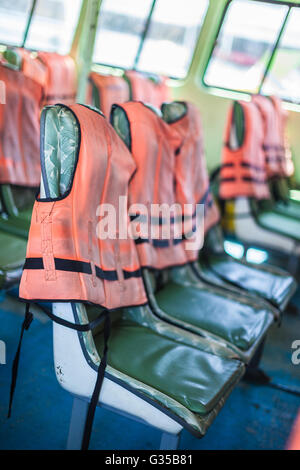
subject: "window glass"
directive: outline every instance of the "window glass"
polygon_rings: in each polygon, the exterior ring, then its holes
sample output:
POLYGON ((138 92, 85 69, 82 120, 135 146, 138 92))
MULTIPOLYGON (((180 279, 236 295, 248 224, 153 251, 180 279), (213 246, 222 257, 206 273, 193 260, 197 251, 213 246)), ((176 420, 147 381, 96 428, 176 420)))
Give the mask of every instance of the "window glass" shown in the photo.
POLYGON ((141 71, 157 73, 175 77, 185 77, 192 58, 197 38, 208 7, 209 0, 156 0, 144 43, 142 37, 151 9, 154 0, 103 0, 101 7, 93 60, 95 62, 129 69, 135 67, 141 71))
POLYGON ((188 70, 193 54, 198 35, 206 13, 208 5, 208 0, 158 0, 155 6, 147 36, 138 62, 138 69, 144 71, 152 72, 171 76, 181 78, 185 76, 188 70))
POLYGON ((64 54, 69 52, 79 17, 82 0, 38 0, 27 38, 26 47, 32 49, 50 51, 55 51, 64 54))
POLYGON ((152 0, 103 0, 100 11, 99 20, 94 51, 93 61, 109 65, 113 65, 125 68, 132 68, 138 49, 142 33, 152 4, 152 0))
POLYGON ((279 34, 286 15, 288 11, 288 6, 248 0, 235 0, 229 6, 205 74, 204 80, 207 85, 230 89, 257 93, 273 48, 279 34))
POLYGON ((18 46, 22 44, 23 39, 26 27, 28 17, 31 7, 32 0, 0 0, 0 42, 4 44, 12 45, 16 45, 18 46))
POLYGON ((263 86, 262 91, 265 94, 275 94, 289 101, 300 103, 300 29, 300 8, 292 8, 283 34, 272 65, 267 76, 263 86))

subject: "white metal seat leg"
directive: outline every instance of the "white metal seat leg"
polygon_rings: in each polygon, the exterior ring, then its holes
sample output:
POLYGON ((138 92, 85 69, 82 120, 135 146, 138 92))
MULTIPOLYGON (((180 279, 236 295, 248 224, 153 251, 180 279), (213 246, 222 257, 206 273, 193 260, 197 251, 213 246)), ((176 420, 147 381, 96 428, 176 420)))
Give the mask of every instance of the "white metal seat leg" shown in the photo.
POLYGON ((164 432, 162 434, 160 446, 160 450, 177 450, 179 445, 181 433, 175 435, 170 433, 164 432))
POLYGON ((85 425, 89 402, 86 400, 81 399, 75 396, 73 400, 72 410, 67 443, 67 450, 80 450, 81 448, 82 441, 85 425))

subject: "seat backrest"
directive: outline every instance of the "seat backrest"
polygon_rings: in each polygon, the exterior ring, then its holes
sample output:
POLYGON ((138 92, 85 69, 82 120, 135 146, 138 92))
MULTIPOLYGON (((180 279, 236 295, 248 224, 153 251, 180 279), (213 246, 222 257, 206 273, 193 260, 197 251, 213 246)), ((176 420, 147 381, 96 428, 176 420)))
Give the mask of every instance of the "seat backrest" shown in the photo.
POLYGON ((0 183, 6 183, 14 185, 33 187, 38 187, 40 180, 39 147, 39 116, 43 90, 41 84, 30 76, 26 75, 22 70, 13 69, 3 61, 0 64, 0 79, 5 85, 5 104, 0 104, 0 183))
POLYGON ((164 77, 156 77, 156 81, 141 73, 134 70, 129 70, 125 72, 125 76, 130 84, 130 99, 136 101, 141 101, 145 103, 150 104, 159 108, 162 103, 169 100, 169 91, 164 77))
POLYGON ((57 103, 70 104, 74 104, 76 100, 77 84, 77 74, 75 62, 69 55, 62 55, 52 52, 38 52, 37 55, 38 59, 43 63, 47 70, 46 85, 45 83, 43 105, 48 105, 57 103))
POLYGON ((14 48, 6 51, 6 55, 12 63, 14 60, 14 56, 19 56, 20 68, 24 75, 39 83, 43 88, 43 94, 45 93, 45 89, 47 81, 47 67, 39 60, 37 52, 32 52, 23 48, 14 48))
MULTIPOLYGON (((176 201, 182 205, 187 204, 192 204, 194 216, 197 204, 204 204, 204 233, 206 233, 215 225, 219 222, 220 215, 211 192, 204 150, 203 131, 201 117, 199 112, 195 105, 191 103, 181 102, 164 103, 161 107, 164 120, 181 135, 182 142, 180 151, 176 157, 175 170, 176 190, 176 201)), ((193 256, 192 251, 189 255, 193 256)))
POLYGON ((269 199, 270 195, 267 180, 267 176, 265 160, 265 155, 263 150, 264 138, 264 131, 262 119, 260 112, 255 104, 243 101, 239 101, 234 103, 229 110, 225 133, 225 141, 222 154, 222 162, 221 166, 219 196, 223 199, 233 199, 239 197, 245 197, 257 199, 269 199), (242 129, 240 135, 236 134, 238 128, 242 129))
POLYGON ((5 58, 12 64, 16 64, 24 75, 39 83, 43 88, 43 99, 41 103, 41 107, 59 102, 66 104, 74 104, 76 100, 77 84, 77 75, 75 61, 68 55, 63 55, 53 52, 35 51, 33 52, 23 48, 10 48, 4 54, 5 58))
POLYGON ((104 114, 104 115, 109 117, 112 105, 115 103, 121 103, 129 100, 129 86, 123 77, 110 75, 102 75, 95 72, 91 72, 89 77, 88 98, 87 102, 101 110, 104 114))
POLYGON ((138 235, 136 241, 140 262, 143 267, 162 269, 173 266, 186 264, 188 260, 184 247, 182 233, 182 215, 181 206, 176 203, 174 183, 175 154, 181 143, 180 136, 151 109, 140 102, 130 102, 113 106, 111 114, 111 121, 119 134, 129 146, 137 166, 137 170, 130 183, 129 190, 130 215, 138 235))
POLYGON ((82 105, 77 104, 69 107, 62 105, 48 107, 43 110, 41 121, 41 161, 42 177, 40 194, 35 202, 32 216, 27 249, 27 255, 20 287, 20 297, 27 300, 69 301, 88 302, 110 309, 131 305, 145 304, 146 300, 137 254, 133 240, 126 236, 129 222, 126 202, 129 181, 135 169, 135 164, 127 148, 100 112, 82 105), (126 201, 120 205, 119 197, 126 201), (125 238, 120 232, 125 229, 125 238))

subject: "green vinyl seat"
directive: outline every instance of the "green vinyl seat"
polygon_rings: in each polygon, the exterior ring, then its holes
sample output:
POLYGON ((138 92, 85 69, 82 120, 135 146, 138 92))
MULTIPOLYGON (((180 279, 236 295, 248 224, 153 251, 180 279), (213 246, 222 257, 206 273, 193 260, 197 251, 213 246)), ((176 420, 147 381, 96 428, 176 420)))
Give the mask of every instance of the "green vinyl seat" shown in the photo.
POLYGON ((270 205, 271 210, 277 213, 290 217, 300 220, 300 202, 296 200, 291 199, 290 195, 291 197, 289 186, 289 179, 284 177, 278 177, 275 179, 271 180, 269 184, 270 192, 272 199, 270 205))
POLYGON ((1 287, 8 287, 13 284, 19 281, 22 273, 22 270, 26 254, 26 240, 0 231, 0 270, 3 274, 1 277, 1 287))
POLYGON ((261 265, 254 264, 247 261, 236 259, 226 253, 224 249, 224 240, 219 226, 215 226, 206 234, 204 246, 200 253, 199 260, 202 274, 219 285, 230 286, 243 289, 256 296, 262 297, 281 310, 283 310, 296 290, 297 284, 295 280, 289 273, 284 270, 274 266, 265 264, 261 265))
POLYGON ((225 253, 219 255, 210 254, 208 260, 209 264, 202 265, 202 273, 209 278, 214 280, 221 285, 233 284, 248 291, 264 298, 282 310, 295 291, 296 287, 296 283, 291 276, 277 268, 273 270, 271 266, 260 266, 239 260, 233 258, 225 253))
POLYGON ((196 282, 189 278, 186 268, 176 268, 169 271, 169 280, 166 285, 155 293, 155 299, 160 309, 190 331, 199 332, 207 331, 229 343, 230 347, 239 349, 242 357, 247 361, 252 347, 257 345, 258 341, 263 337, 273 321, 273 317, 267 306, 253 304, 253 301, 240 297, 239 302, 236 295, 217 288, 196 282))
POLYGON ((277 213, 282 214, 286 216, 300 220, 300 203, 296 201, 290 199, 286 201, 278 201, 275 205, 273 210, 277 213))
POLYGON ((259 224, 263 227, 269 230, 283 235, 291 238, 297 241, 300 241, 300 220, 294 219, 289 217, 284 214, 277 213, 274 211, 265 211, 256 213, 256 218, 259 224))
MULTIPOLYGON (((232 387, 241 376, 241 362, 230 359, 213 355, 169 338, 155 332, 143 326, 126 319, 122 319, 114 323, 108 345, 108 365, 113 368, 169 396, 194 413, 202 415, 207 415, 219 404, 220 400, 232 387)), ((99 334, 94 339, 97 350, 102 352, 104 345, 103 335, 99 334)))

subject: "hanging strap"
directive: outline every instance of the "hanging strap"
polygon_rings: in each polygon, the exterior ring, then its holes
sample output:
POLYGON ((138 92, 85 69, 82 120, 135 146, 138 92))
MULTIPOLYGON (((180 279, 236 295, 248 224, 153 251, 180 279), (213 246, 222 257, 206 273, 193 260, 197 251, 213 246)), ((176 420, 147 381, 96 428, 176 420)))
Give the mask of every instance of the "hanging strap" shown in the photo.
POLYGON ((29 329, 31 323, 32 323, 33 319, 33 315, 29 310, 30 304, 26 304, 25 316, 24 320, 22 324, 20 336, 17 351, 13 362, 12 371, 12 375, 10 391, 10 396, 8 413, 7 418, 10 418, 11 414, 13 398, 16 385, 17 376, 18 370, 21 347, 24 331, 29 329))
POLYGON ((104 348, 97 374, 97 377, 94 389, 89 406, 85 424, 85 427, 82 441, 81 450, 87 450, 89 446, 90 437, 91 435, 94 417, 96 408, 99 401, 99 397, 102 385, 104 379, 107 362, 108 344, 108 340, 110 335, 111 325, 109 313, 108 311, 105 312, 104 335, 104 348))
MULTIPOLYGON (((87 450, 89 442, 93 420, 104 376, 107 360, 108 340, 110 332, 110 319, 109 312, 106 310, 101 313, 98 318, 97 318, 91 322, 83 324, 76 324, 63 319, 48 311, 44 310, 51 320, 63 326, 80 332, 84 332, 92 330, 103 321, 103 315, 105 315, 104 332, 104 339, 105 343, 103 354, 98 371, 96 385, 91 400, 88 411, 82 446, 83 444, 87 450)), ((10 392, 9 406, 7 418, 10 418, 11 415, 13 399, 16 386, 18 371, 21 347, 24 331, 28 329, 33 320, 34 316, 30 311, 30 303, 26 303, 25 316, 22 326, 17 351, 13 362, 10 392)))

